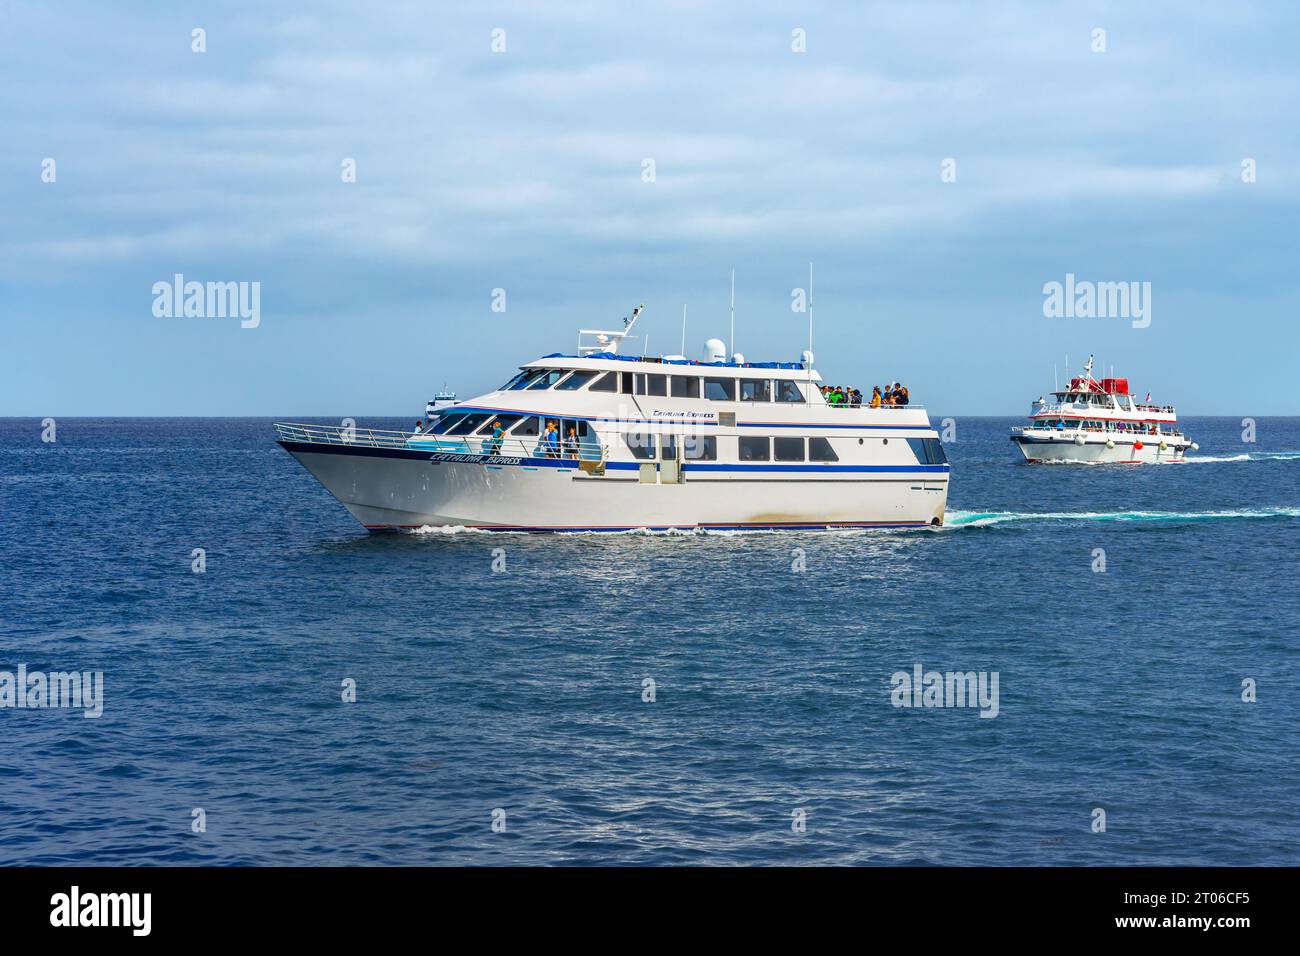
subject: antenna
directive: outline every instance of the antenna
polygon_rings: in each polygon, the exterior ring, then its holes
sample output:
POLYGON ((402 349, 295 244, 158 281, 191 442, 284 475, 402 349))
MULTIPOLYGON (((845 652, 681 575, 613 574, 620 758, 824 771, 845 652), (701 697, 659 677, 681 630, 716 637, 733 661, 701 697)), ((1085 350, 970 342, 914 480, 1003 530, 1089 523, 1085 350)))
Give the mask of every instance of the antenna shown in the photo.
POLYGON ((686 327, 687 307, 685 303, 683 306, 682 321, 681 349, 680 353, 684 358, 686 354, 686 349, 685 345, 686 339, 686 327))
POLYGON ((615 355, 623 341, 628 337, 642 312, 645 304, 641 304, 632 310, 631 317, 623 317, 623 326, 622 331, 579 329, 578 350, 579 355, 589 355, 611 350, 615 355), (595 336, 595 343, 591 345, 583 345, 583 335, 595 336))
POLYGON ((734 355, 735 302, 734 291, 734 285, 735 271, 733 266, 731 273, 730 319, 729 357, 734 355))
POLYGON ((813 264, 810 259, 809 264, 808 303, 809 337, 809 353, 807 393, 807 400, 811 404, 811 393, 813 386, 812 372, 815 356, 813 349, 813 264))

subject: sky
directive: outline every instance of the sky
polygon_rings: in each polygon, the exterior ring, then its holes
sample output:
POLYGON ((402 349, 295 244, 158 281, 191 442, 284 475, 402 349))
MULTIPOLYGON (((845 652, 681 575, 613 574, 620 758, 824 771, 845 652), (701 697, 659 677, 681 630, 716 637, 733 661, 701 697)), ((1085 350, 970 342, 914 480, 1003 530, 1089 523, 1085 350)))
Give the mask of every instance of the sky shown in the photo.
POLYGON ((0 416, 153 415, 414 416, 445 382, 465 398, 502 384, 520 362, 576 347, 578 328, 615 328, 641 302, 650 353, 678 353, 687 306, 687 355, 698 358, 707 337, 727 338, 730 271, 736 270, 736 349, 751 361, 796 359, 808 345, 807 315, 791 309, 813 262, 816 366, 827 381, 861 386, 903 380, 914 402, 946 414, 1015 415, 1089 355, 1184 414, 1297 414, 1300 194, 1300 8, 1291 3, 549 3, 0 2, 0 416), (1123 317, 1047 317, 1044 285, 1077 281, 1150 283, 1149 324, 1123 317), (179 273, 188 281, 258 283, 258 321, 165 313, 153 290, 179 273))

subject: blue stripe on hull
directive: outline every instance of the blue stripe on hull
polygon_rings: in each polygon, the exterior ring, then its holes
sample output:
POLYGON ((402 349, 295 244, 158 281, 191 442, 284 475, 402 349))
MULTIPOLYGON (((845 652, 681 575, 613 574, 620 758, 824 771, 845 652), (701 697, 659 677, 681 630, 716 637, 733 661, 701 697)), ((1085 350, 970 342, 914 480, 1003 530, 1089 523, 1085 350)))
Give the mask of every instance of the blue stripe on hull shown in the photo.
MULTIPOLYGON (((518 466, 575 470, 577 459, 519 458, 504 464, 492 456, 439 452, 429 450, 385 448, 372 446, 321 444, 280 440, 279 444, 290 452, 355 456, 422 461, 441 460, 457 463, 518 466)), ((898 465, 858 465, 710 463, 684 462, 685 472, 784 473, 929 473, 948 474, 951 466, 934 464, 898 465)), ((641 462, 606 462, 607 471, 638 471, 641 462)))

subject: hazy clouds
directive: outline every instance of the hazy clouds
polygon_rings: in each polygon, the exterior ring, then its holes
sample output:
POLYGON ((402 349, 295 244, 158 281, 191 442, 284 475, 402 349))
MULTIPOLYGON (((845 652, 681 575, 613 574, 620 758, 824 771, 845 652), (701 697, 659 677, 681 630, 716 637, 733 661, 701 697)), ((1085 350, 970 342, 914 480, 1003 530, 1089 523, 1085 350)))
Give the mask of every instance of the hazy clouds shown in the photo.
POLYGON ((1015 412, 1044 389, 1052 360, 1093 350, 1192 412, 1292 412, 1295 293, 1297 14, 1282 4, 1190 12, 1183 5, 751 4, 319 4, 301 15, 263 3, 135 5, 2 3, 0 310, 16 361, 0 383, 0 414, 413 412, 444 378, 464 394, 503 381, 514 363, 572 345, 577 328, 616 320, 644 300, 652 351, 677 350, 682 302, 691 304, 691 346, 724 329, 727 270, 738 269, 738 344, 751 358, 795 356, 807 335, 803 317, 790 313, 790 292, 817 260, 818 362, 829 379, 862 384, 905 377, 923 402, 944 412, 1015 412), (1070 272, 1096 280, 1153 282, 1152 326, 1044 319, 1041 286, 1070 272), (179 272, 199 280, 261 281, 263 323, 254 331, 213 320, 153 318, 149 287, 179 272), (1230 408, 1185 385, 1200 376, 1241 382, 1230 408), (960 387, 972 367, 1001 373, 979 390, 960 387), (492 289, 507 290, 507 313, 489 312, 492 289), (207 53, 190 52, 193 28, 205 29, 207 53), (1258 182, 1240 181, 1245 157, 1258 162, 1258 182), (57 160, 57 182, 40 181, 44 158, 57 160), (791 52, 794 29, 806 30, 807 53, 791 52), (356 160, 357 182, 340 180, 343 160, 356 160), (944 159, 955 159, 956 182, 940 181, 944 159), (1106 29, 1106 52, 1092 52, 1096 27, 1106 29), (505 53, 490 49, 495 28, 505 30, 505 53), (654 182, 643 182, 643 160, 654 160, 654 182))

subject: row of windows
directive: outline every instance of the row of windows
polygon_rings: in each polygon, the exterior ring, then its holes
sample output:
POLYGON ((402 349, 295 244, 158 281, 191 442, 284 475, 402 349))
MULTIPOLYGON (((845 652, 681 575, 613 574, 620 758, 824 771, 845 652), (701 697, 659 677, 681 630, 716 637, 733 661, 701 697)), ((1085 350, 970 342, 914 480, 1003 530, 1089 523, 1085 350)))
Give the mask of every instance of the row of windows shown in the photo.
POLYGON ((1159 425, 1150 423, 1107 420, 1056 420, 1038 419, 1032 423, 1035 427, 1046 428, 1054 428, 1058 430, 1073 430, 1078 427, 1088 431, 1110 431, 1133 432, 1143 434, 1153 434, 1159 432, 1159 425))
POLYGON ((453 436, 490 435, 499 421, 508 435, 516 438, 535 437, 541 434, 545 423, 554 422, 562 436, 567 436, 570 427, 575 428, 577 436, 585 439, 591 434, 589 422, 579 419, 572 419, 504 414, 449 412, 440 416, 427 434, 453 436))
MULTIPOLYGON (((840 460, 827 438, 822 437, 756 436, 738 436, 737 441, 737 460, 744 462, 762 462, 766 461, 787 462, 834 462, 840 460)), ((657 442, 661 460, 675 460, 678 436, 637 433, 627 433, 624 437, 628 448, 635 459, 646 461, 654 460, 657 442)), ((714 436, 681 436, 683 461, 716 461, 718 437, 714 436)))
POLYGON ((650 373, 612 371, 603 373, 590 370, 532 369, 521 372, 499 390, 542 390, 575 391, 586 387, 588 391, 723 401, 734 401, 755 402, 802 403, 805 399, 801 384, 793 380, 743 379, 650 373))
MULTIPOLYGON (((563 438, 572 426, 580 440, 591 440, 595 434, 587 420, 474 412, 446 412, 439 419, 427 434, 451 436, 489 436, 499 421, 510 438, 538 437, 547 423, 555 423, 563 438)), ((835 462, 840 459, 826 437, 764 436, 736 436, 736 459, 743 462, 835 462)), ((639 460, 655 460, 657 450, 661 460, 675 460, 678 441, 682 443, 682 459, 688 461, 716 461, 718 457, 718 435, 674 435, 630 432, 624 434, 624 440, 633 457, 639 460)), ((920 464, 944 464, 948 461, 938 438, 906 438, 908 443, 920 464)))

